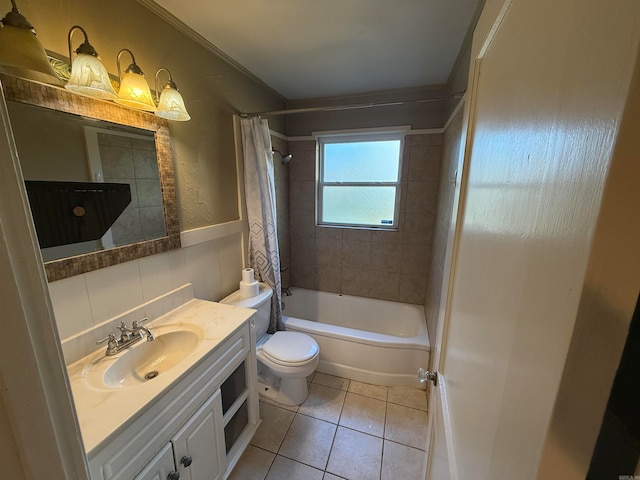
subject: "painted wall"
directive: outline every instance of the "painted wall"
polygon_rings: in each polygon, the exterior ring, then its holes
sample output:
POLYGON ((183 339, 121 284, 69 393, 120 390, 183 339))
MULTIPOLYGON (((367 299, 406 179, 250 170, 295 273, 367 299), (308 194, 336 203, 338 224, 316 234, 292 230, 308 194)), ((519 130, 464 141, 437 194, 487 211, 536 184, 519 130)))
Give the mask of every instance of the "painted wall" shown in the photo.
POLYGON ((316 141, 290 141, 290 150, 294 157, 290 164, 291 281, 293 286, 424 305, 436 212, 442 150, 442 134, 407 135, 403 155, 399 230, 394 232, 318 227, 315 221, 316 141))
MULTIPOLYGON (((25 477, 25 473, 22 467, 19 450, 16 441, 12 427, 9 420, 10 413, 7 409, 2 397, 0 395, 0 449, 3 453, 3 474, 10 478, 20 479, 25 477)), ((0 384, 4 385, 4 383, 0 378, 0 384)))
MULTIPOLYGON (((484 479, 535 479, 580 304, 603 187, 638 45, 640 5, 632 0, 616 2, 566 0, 552 4, 532 0, 488 1, 474 36, 472 59, 482 55, 482 65, 469 74, 477 94, 470 99, 470 119, 473 129, 472 149, 466 176, 466 196, 460 228, 446 350, 442 366, 447 382, 459 478, 484 479), (503 5, 510 6, 489 45, 485 43, 503 5)), ((567 478, 554 472, 546 478, 567 478)))
MULTIPOLYGON (((635 61, 636 69, 608 175, 577 315, 575 327, 538 474, 540 480, 554 477, 571 480, 585 478, 624 345, 640 288, 640 190, 638 186, 640 171, 638 129, 640 125, 640 57, 635 61)), ((635 472, 610 472, 614 475, 631 475, 635 472)))

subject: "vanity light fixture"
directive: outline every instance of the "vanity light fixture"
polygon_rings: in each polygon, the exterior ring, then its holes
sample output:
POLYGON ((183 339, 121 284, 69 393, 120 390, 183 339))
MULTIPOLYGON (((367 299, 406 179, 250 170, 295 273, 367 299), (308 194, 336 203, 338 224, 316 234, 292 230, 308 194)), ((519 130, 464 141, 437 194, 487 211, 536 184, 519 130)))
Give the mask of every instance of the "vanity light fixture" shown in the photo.
POLYGON ((110 81, 108 73, 106 69, 100 60, 99 56, 95 49, 89 42, 87 32, 81 27, 76 25, 69 30, 68 37, 68 43, 69 63, 71 66, 71 74, 68 83, 64 86, 71 91, 96 98, 108 100, 114 100, 118 97, 110 81), (79 29, 84 35, 84 42, 75 50, 76 56, 73 60, 71 42, 73 33, 79 29))
POLYGON ((153 112, 156 110, 149 86, 140 67, 136 64, 134 54, 128 49, 121 49, 117 56, 117 66, 120 83, 120 88, 115 102, 133 108, 153 112), (121 73, 120 58, 125 51, 132 57, 132 62, 125 71, 124 77, 121 73))
POLYGON ((167 68, 161 68, 156 72, 155 79, 155 84, 156 98, 158 105, 155 115, 169 120, 180 121, 189 121, 191 118, 186 109, 182 95, 180 94, 176 84, 173 82, 171 74, 167 68), (169 75, 169 79, 164 85, 160 94, 158 94, 159 89, 159 85, 158 81, 159 75, 163 70, 169 75))
POLYGON ((0 30, 0 72, 19 77, 59 86, 63 86, 63 81, 57 76, 50 63, 44 48, 36 36, 34 28, 24 16, 18 10, 15 0, 11 0, 12 8, 1 21, 3 26, 0 30))

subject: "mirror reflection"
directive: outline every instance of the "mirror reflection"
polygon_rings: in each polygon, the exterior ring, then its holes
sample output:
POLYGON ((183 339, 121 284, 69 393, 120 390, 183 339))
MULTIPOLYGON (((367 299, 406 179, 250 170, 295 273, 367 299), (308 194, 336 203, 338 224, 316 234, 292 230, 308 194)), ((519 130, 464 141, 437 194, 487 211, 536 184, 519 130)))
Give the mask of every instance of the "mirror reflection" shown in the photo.
MULTIPOLYGON (((157 160, 154 132, 79 116, 13 101, 8 101, 8 108, 23 175, 26 181, 89 182, 127 185, 131 194, 131 201, 102 237, 96 240, 56 246, 41 249, 45 262, 163 237, 167 235, 164 215, 162 191, 157 160)), ((48 217, 49 213, 40 211, 40 216, 48 217)))

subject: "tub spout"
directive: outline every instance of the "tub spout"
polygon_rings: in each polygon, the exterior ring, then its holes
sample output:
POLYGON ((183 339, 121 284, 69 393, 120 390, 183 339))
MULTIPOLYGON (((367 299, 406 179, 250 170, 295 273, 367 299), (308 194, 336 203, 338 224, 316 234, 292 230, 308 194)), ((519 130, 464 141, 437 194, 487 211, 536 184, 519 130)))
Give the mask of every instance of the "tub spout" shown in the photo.
POLYGON ((290 288, 281 288, 281 292, 287 296, 291 296, 292 294, 289 289, 290 288))

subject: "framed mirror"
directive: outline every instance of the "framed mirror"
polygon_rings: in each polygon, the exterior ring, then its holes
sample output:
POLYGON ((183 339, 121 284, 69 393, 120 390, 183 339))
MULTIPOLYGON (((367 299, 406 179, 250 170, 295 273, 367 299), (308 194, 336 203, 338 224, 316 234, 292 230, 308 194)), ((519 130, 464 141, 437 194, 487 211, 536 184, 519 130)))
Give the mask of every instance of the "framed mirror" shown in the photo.
POLYGON ((154 115, 126 108, 116 104, 74 94, 64 89, 0 74, 14 138, 27 188, 49 283, 50 282, 181 247, 168 122, 154 115), (48 185, 74 185, 74 195, 90 192, 102 199, 108 186, 131 193, 122 209, 112 216, 117 218, 100 237, 89 240, 79 237, 67 227, 66 218, 85 214, 70 205, 60 205, 60 197, 48 197, 38 192, 48 185), (44 237, 46 227, 63 241, 44 237), (63 211, 59 218, 56 211, 63 211))

